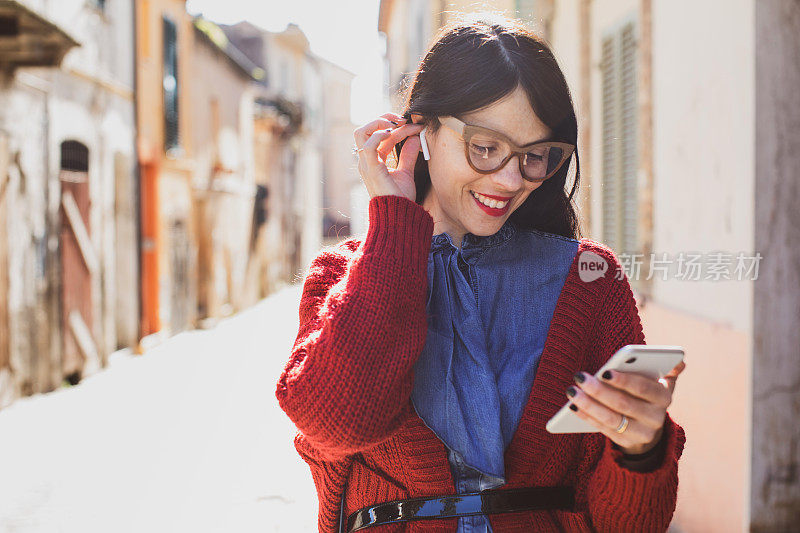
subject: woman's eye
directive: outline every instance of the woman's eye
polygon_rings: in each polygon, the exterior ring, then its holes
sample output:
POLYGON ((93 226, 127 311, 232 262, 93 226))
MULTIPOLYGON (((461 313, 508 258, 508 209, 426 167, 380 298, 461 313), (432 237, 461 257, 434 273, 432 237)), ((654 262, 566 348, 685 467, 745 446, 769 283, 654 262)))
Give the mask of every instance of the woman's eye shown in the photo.
POLYGON ((543 160, 543 156, 538 154, 528 152, 527 155, 528 158, 533 160, 534 161, 541 161, 543 160))
POLYGON ((472 146, 476 151, 483 152, 491 153, 493 151, 497 149, 494 147, 485 146, 473 144, 472 146))

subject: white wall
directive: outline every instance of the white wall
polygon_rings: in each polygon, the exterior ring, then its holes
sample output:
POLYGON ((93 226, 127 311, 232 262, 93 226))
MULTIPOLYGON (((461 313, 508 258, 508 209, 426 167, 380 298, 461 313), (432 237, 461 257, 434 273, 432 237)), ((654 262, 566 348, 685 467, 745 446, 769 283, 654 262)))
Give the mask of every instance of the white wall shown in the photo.
POLYGON ((303 81, 303 92, 302 97, 305 108, 302 143, 303 147, 298 161, 297 178, 300 183, 300 194, 296 196, 298 214, 302 217, 301 262, 303 268, 310 263, 317 254, 322 244, 322 214, 323 147, 324 143, 323 132, 323 80, 318 65, 308 56, 302 65, 303 81))
POLYGON ((31 353, 37 349, 33 342, 30 322, 33 310, 45 309, 41 289, 45 283, 44 261, 44 249, 35 245, 46 240, 45 200, 47 181, 47 129, 46 96, 30 85, 41 86, 36 79, 26 76, 22 83, 18 76, 12 86, 0 92, 0 127, 8 133, 10 155, 12 159, 5 191, 5 204, 8 211, 6 218, 7 226, 0 230, 7 232, 8 248, 8 301, 4 302, 8 309, 9 323, 9 341, 11 367, 17 374, 17 379, 26 378, 36 379, 35 375, 28 374, 32 369, 31 353), (19 170, 12 160, 19 151, 19 170))
MULTIPOLYGON (((754 198, 754 6, 752 0, 731 0, 721 9, 717 3, 667 0, 653 2, 654 216, 654 252, 723 252, 753 252, 754 198)), ((655 281, 653 288, 656 300, 667 306, 748 332, 752 321, 752 283, 744 281, 677 281, 655 281)))
POLYGON ((574 103, 578 104, 578 95, 580 76, 580 48, 579 19, 580 11, 578 2, 569 1, 565 2, 557 2, 554 7, 549 43, 556 58, 567 80, 574 103))
MULTIPOLYGON (((350 121, 351 88, 353 77, 352 73, 324 60, 319 60, 319 66, 324 85, 322 110, 324 118, 323 123, 323 173, 325 181, 324 209, 327 215, 339 223, 349 222, 351 217, 350 192, 353 186, 361 184, 357 168, 357 161, 351 152, 354 140, 353 133, 357 126, 350 121)), ((322 232, 327 232, 329 228, 325 227, 322 232)))

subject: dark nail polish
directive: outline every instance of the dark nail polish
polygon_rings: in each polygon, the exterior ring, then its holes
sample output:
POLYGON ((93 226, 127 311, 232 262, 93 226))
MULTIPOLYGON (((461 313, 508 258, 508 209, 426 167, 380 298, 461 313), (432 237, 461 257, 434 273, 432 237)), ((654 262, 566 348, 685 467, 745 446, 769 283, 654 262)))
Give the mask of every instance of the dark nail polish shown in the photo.
POLYGON ((577 393, 576 389, 572 386, 571 386, 566 389, 566 394, 570 397, 574 397, 577 393))
POLYGON ((578 372, 574 374, 574 380, 578 383, 584 383, 585 379, 583 372, 578 372))
POLYGON ((578 411, 578 407, 574 404, 571 404, 569 407, 570 409, 574 411, 578 411))
POLYGON ((612 376, 610 371, 606 371, 602 374, 602 378, 608 380, 610 380, 612 376))

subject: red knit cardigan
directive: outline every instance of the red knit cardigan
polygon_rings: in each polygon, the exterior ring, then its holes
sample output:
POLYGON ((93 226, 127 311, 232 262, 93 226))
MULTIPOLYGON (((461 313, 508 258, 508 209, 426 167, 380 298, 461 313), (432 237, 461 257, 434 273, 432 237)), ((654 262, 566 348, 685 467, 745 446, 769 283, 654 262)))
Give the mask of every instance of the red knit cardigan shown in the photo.
MULTIPOLYGON (((433 219, 421 206, 400 196, 376 196, 369 201, 369 229, 363 241, 352 238, 321 252, 312 263, 305 279, 299 311, 300 327, 291 355, 275 391, 280 405, 298 427, 294 447, 310 467, 319 498, 319 532, 337 532, 340 503, 344 491, 346 514, 368 505, 398 499, 456 494, 444 443, 421 421, 410 401, 413 379, 413 366, 424 345, 426 333, 427 264, 433 230, 433 219)), ((582 239, 557 303, 529 398, 516 431, 505 453, 506 485, 498 488, 569 485, 575 487, 576 511, 547 510, 488 515, 494 532, 569 531, 649 532, 666 531, 675 510, 679 461, 685 441, 684 430, 667 414, 664 429, 666 452, 662 465, 647 473, 628 470, 616 462, 623 456, 602 433, 550 434, 544 424, 566 401, 565 389, 573 383, 573 374, 580 370, 594 374, 620 346, 646 342, 628 277, 617 278, 618 260, 610 249, 592 240, 582 239), (610 267, 602 278, 584 283, 578 275, 577 258, 582 251, 591 251, 606 259, 610 267)), ((377 532, 456 532, 457 517, 377 526, 368 530, 377 532)))

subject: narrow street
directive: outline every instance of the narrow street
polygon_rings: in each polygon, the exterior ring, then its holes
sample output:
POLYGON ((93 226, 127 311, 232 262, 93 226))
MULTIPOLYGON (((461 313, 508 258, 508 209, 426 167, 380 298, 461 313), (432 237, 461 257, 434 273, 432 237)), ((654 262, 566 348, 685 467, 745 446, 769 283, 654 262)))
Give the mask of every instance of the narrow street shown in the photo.
POLYGON ((67 532, 301 532, 316 530, 316 496, 309 470, 292 446, 294 427, 278 406, 274 393, 277 379, 296 335, 299 287, 290 287, 210 330, 181 333, 140 356, 115 354, 106 369, 72 387, 19 400, 0 413, 0 533, 67 532))

